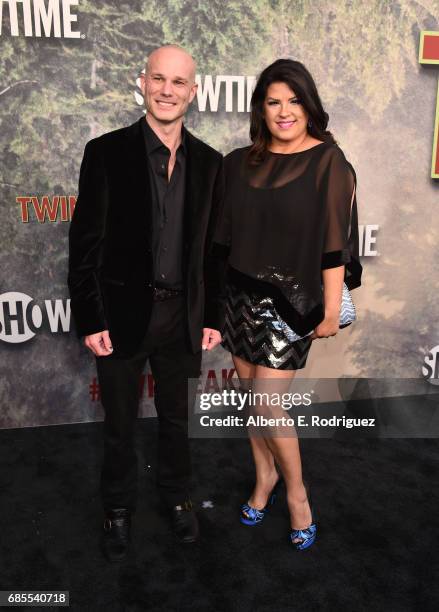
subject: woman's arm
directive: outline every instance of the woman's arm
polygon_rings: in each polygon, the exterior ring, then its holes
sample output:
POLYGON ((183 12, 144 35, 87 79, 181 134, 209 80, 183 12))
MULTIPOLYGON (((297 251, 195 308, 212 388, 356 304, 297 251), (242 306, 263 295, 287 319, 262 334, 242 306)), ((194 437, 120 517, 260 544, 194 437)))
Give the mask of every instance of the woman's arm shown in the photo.
POLYGON ((323 321, 316 327, 311 337, 312 339, 332 336, 336 335, 339 329, 340 312, 344 279, 345 271, 345 265, 322 270, 324 298, 324 308, 325 312, 323 321))

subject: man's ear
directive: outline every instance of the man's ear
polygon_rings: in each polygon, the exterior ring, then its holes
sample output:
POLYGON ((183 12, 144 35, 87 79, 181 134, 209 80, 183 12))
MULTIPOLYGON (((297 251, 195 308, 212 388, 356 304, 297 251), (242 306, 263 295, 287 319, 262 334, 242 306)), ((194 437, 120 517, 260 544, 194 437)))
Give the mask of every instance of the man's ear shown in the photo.
POLYGON ((146 79, 146 74, 143 72, 141 72, 139 76, 140 80, 140 88, 143 94, 144 95, 145 95, 146 79))
POLYGON ((196 94, 198 88, 198 84, 196 83, 194 83, 191 88, 190 96, 189 101, 192 102, 196 94))

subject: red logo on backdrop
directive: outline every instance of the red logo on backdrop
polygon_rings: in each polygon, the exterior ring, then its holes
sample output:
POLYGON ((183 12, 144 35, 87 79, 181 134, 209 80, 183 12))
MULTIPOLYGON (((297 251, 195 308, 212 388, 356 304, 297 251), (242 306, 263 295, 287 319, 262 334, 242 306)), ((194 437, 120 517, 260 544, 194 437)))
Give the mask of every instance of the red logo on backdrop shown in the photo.
MULTIPOLYGON (((218 392, 227 385, 235 375, 235 368, 228 369, 222 368, 219 374, 214 369, 210 369, 206 372, 203 372, 198 383, 197 393, 207 393, 218 392)), ((145 397, 150 398, 154 398, 154 381, 151 373, 146 374, 142 374, 139 379, 139 398, 141 399, 145 397)), ((90 398, 92 402, 100 401, 101 397, 100 392, 100 386, 96 377, 93 377, 88 389, 90 398)))
POLYGON ((40 223, 51 222, 66 222, 71 220, 76 203, 76 196, 72 195, 44 195, 42 196, 20 196, 16 197, 16 201, 20 206, 21 219, 23 223, 29 222, 30 218, 35 219, 40 223))
MULTIPOLYGON (((420 36, 419 60, 420 64, 439 65, 439 32, 423 31, 420 36)), ((439 139, 438 135, 439 129, 439 81, 436 102, 436 107, 434 128, 433 149, 432 156, 431 177, 438 179, 439 177, 439 139)))

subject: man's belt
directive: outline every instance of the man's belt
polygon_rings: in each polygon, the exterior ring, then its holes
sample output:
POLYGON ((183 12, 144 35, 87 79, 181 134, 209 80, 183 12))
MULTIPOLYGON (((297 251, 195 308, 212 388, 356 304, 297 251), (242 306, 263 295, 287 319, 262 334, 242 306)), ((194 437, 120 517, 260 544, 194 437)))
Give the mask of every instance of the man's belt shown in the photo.
POLYGON ((161 287, 156 286, 153 290, 153 301, 162 301, 173 298, 178 297, 183 295, 183 290, 176 289, 172 289, 161 287))

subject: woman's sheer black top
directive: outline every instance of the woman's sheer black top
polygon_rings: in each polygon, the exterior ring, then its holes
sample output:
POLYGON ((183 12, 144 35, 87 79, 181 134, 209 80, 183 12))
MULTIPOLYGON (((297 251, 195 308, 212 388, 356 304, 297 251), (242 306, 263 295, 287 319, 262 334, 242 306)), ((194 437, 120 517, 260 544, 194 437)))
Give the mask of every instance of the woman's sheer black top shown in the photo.
POLYGON ((345 282, 350 289, 360 286, 362 269, 359 259, 359 245, 355 171, 338 146, 331 143, 321 143, 305 151, 288 154, 267 152, 263 161, 256 165, 250 163, 248 159, 249 147, 233 150, 225 159, 225 173, 226 187, 224 205, 215 236, 216 250, 228 259, 229 266, 244 275, 252 286, 271 293, 282 316, 297 333, 309 333, 324 317, 322 282, 322 269, 345 265, 345 282))

